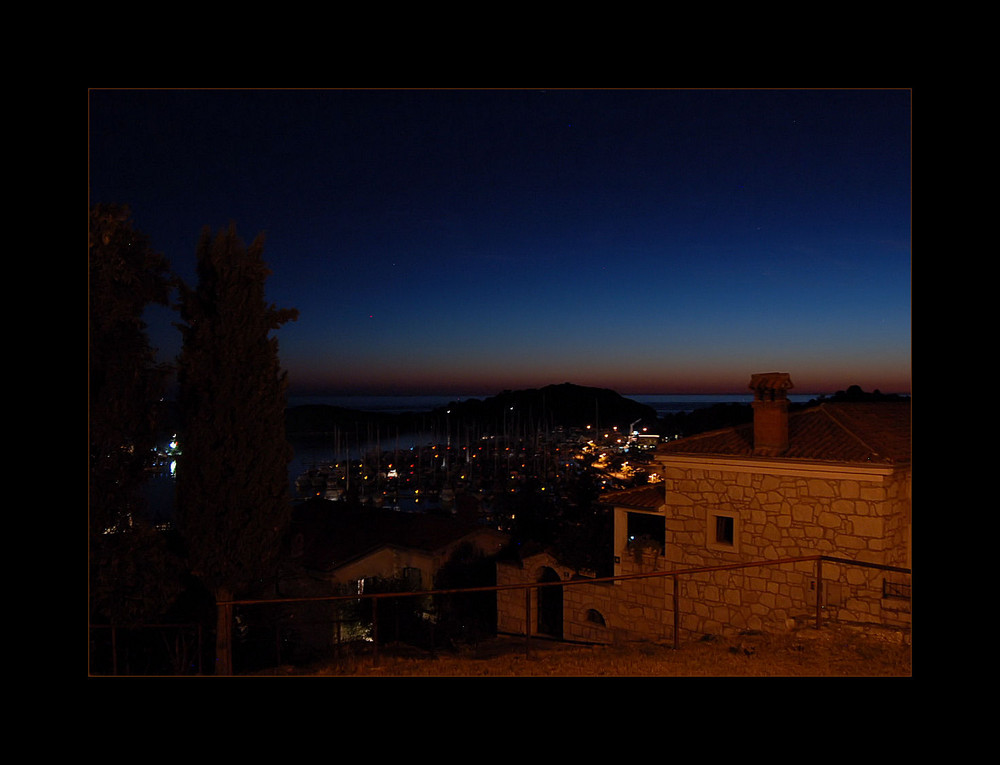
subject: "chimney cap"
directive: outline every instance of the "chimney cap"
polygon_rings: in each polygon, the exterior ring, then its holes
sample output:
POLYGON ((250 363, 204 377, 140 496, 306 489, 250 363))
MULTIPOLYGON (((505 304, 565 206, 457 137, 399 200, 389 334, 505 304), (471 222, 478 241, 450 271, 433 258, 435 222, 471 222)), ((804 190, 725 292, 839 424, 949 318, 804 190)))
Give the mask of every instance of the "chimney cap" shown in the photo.
POLYGON ((781 395, 786 391, 794 387, 789 374, 784 372, 771 372, 767 373, 762 373, 752 374, 749 387, 760 395, 769 392, 772 396, 777 393, 781 395))

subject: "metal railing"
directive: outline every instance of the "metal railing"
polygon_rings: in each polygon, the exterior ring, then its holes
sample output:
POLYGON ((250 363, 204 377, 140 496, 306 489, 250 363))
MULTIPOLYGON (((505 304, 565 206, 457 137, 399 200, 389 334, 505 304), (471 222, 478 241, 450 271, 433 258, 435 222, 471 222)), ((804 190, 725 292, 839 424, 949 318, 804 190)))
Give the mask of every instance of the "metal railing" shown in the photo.
MULTIPOLYGON (((253 610, 259 607, 319 603, 370 603, 371 610, 349 616, 331 615, 323 623, 335 626, 338 655, 341 644, 341 626, 364 623, 366 631, 370 624, 371 634, 365 641, 372 648, 374 663, 379 662, 380 633, 380 603, 383 611, 388 602, 398 603, 406 598, 424 598, 435 604, 442 602, 436 599, 450 596, 524 591, 524 651, 529 656, 533 638, 552 638, 532 629, 532 595, 545 588, 565 588, 648 579, 671 579, 672 585, 673 648, 680 649, 681 621, 681 580, 705 574, 753 568, 811 564, 815 583, 815 595, 810 619, 818 630, 824 623, 824 564, 849 567, 857 567, 908 576, 912 569, 822 555, 810 556, 636 573, 613 576, 443 589, 260 599, 236 599, 219 602, 216 606, 228 610, 230 619, 235 618, 235 608, 253 610)), ((196 646, 191 652, 198 660, 187 670, 202 674, 202 627, 190 624, 160 625, 120 628, 103 625, 91 625, 93 635, 105 634, 104 643, 110 644, 110 672, 117 675, 120 669, 118 657, 120 647, 117 635, 144 629, 177 630, 177 640, 188 634, 196 646)), ((903 593, 909 598, 911 586, 908 582, 886 582, 878 593, 882 597, 899 598, 903 593)), ((275 661, 281 665, 281 640, 276 633, 273 648, 275 661)), ((434 624, 430 622, 432 650, 434 645, 434 624)))
POLYGON ((531 624, 531 591, 551 587, 562 588, 642 579, 669 578, 673 580, 672 604, 673 608, 673 648, 680 648, 680 589, 678 585, 682 578, 713 572, 806 563, 814 563, 815 579, 814 622, 816 629, 823 627, 823 595, 824 589, 823 564, 827 563, 910 575, 912 569, 822 555, 800 557, 727 564, 603 577, 446 589, 400 592, 226 601, 219 606, 260 606, 270 604, 371 601, 372 644, 377 662, 379 642, 378 628, 379 622, 378 611, 379 603, 392 599, 423 598, 449 595, 523 590, 525 594, 525 652, 530 653, 532 635, 531 624))

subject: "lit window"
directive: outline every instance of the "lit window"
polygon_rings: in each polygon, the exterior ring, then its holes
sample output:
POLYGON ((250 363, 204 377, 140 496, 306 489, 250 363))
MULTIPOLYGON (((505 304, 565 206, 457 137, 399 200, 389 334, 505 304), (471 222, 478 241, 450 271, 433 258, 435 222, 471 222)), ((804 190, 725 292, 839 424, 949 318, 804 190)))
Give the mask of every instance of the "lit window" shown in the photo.
POLYGON ((627 526, 627 542, 630 548, 644 541, 655 547, 660 554, 665 553, 665 517, 659 514, 636 512, 628 512, 626 516, 627 526))

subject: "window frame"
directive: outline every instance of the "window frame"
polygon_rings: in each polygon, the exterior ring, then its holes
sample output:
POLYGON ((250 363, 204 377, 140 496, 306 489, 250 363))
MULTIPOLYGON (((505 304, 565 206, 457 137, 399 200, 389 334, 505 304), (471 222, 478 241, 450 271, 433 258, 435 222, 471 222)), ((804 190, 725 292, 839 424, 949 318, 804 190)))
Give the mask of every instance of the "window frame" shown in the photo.
POLYGON ((657 552, 661 555, 665 554, 667 541, 666 518, 662 513, 628 509, 625 513, 625 548, 626 552, 632 552, 637 543, 641 546, 643 538, 659 546, 657 552), (632 531, 639 532, 631 535, 632 531), (631 523, 635 519, 635 526, 631 523), (653 530, 653 534, 647 533, 653 530))
POLYGON ((740 546, 740 513, 734 510, 710 509, 707 514, 706 525, 706 546, 713 551, 738 553, 740 546), (724 519, 731 521, 730 525, 732 536, 732 542, 720 540, 719 531, 719 523, 724 519))

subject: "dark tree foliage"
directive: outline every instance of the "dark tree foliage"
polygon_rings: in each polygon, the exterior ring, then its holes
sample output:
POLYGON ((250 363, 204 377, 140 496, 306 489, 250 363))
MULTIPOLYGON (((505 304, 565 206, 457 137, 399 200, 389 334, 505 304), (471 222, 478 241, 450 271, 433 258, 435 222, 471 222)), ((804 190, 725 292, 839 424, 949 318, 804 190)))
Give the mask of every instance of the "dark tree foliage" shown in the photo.
POLYGON ((841 401, 860 402, 876 402, 880 403, 891 402, 900 402, 909 400, 909 396, 900 394, 884 394, 877 389, 870 393, 866 392, 858 385, 851 385, 845 390, 838 390, 830 400, 837 402, 841 401))
POLYGON ((752 422, 753 410, 751 404, 733 403, 718 403, 707 407, 698 408, 691 411, 666 414, 661 418, 661 428, 664 435, 685 437, 697 434, 752 422))
POLYGON ((608 507, 599 502, 600 491, 593 473, 585 470, 570 483, 567 499, 564 503, 558 532, 554 545, 556 555, 560 560, 577 569, 594 571, 599 576, 610 575, 613 571, 613 517, 608 507))
POLYGON ((270 272, 262 260, 263 239, 259 236, 246 248, 232 226, 214 236, 206 228, 197 246, 197 287, 181 286, 182 349, 178 369, 181 452, 177 475, 178 524, 193 571, 221 601, 258 579, 272 576, 282 536, 291 517, 287 468, 293 452, 286 439, 284 417, 287 378, 279 365, 277 340, 269 333, 298 315, 294 309, 279 310, 265 301, 265 281, 270 272))
MULTIPOLYGON (((440 639, 452 643, 460 642, 477 643, 482 639, 496 635, 496 615, 497 603, 496 592, 487 590, 474 592, 451 592, 437 596, 436 607, 440 639)), ((459 545, 435 575, 434 588, 442 590, 458 590, 474 588, 488 588, 496 585, 496 557, 484 554, 469 541, 459 545)))
POLYGON ((163 534, 151 528, 142 491, 155 439, 158 412, 169 369, 155 363, 155 353, 149 344, 142 315, 149 304, 167 304, 171 287, 168 263, 132 225, 128 206, 96 205, 90 209, 88 252, 89 304, 89 437, 90 588, 91 620, 119 625, 151 620, 164 611, 176 593, 176 576, 163 534))

